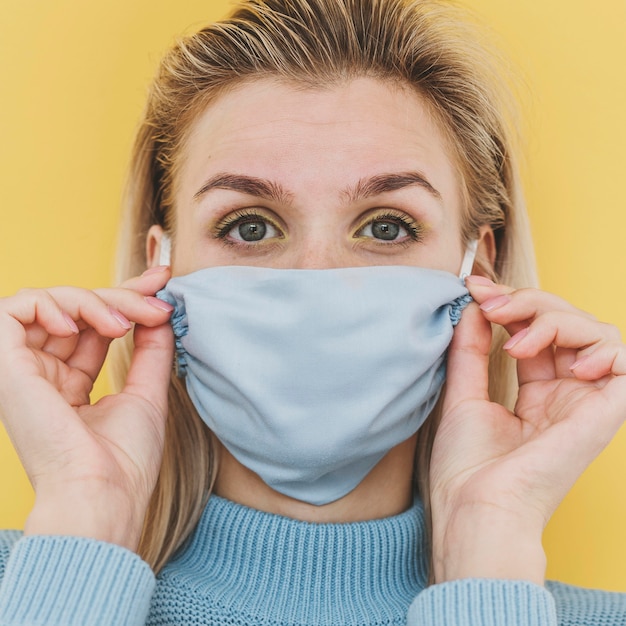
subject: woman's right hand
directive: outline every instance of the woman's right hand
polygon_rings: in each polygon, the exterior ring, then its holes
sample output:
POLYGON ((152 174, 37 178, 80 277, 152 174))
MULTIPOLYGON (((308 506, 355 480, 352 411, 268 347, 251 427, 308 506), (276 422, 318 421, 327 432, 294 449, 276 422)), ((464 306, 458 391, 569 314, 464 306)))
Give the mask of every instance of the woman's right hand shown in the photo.
POLYGON ((35 491, 35 504, 25 526, 25 534, 52 534, 84 536, 119 544, 133 550, 137 547, 149 499, 156 483, 161 462, 167 407, 168 388, 173 356, 173 336, 168 322, 172 307, 152 296, 170 279, 169 267, 151 270, 115 288, 92 291, 70 287, 23 291, 14 296, 0 299, 0 416, 17 451, 35 491), (125 388, 90 405, 89 395, 113 339, 124 336, 132 327, 131 321, 136 324, 134 334, 135 347, 125 388))
POLYGON ((616 327, 601 322, 558 297, 535 289, 514 289, 477 277, 467 277, 467 284, 475 303, 469 305, 457 327, 448 354, 447 388, 441 421, 433 444, 431 466, 431 504, 433 519, 433 559, 436 578, 440 581, 462 578, 518 578, 544 583, 546 560, 541 541, 544 526, 577 479, 606 446, 626 420, 626 348, 616 327), (517 362, 519 390, 513 411, 490 400, 488 374, 492 324, 501 325, 512 337, 503 346, 517 362))

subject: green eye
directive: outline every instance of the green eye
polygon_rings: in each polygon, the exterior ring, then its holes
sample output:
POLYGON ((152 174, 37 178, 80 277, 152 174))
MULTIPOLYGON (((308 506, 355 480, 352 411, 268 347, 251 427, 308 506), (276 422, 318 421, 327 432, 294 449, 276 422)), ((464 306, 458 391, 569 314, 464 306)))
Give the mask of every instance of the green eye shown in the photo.
POLYGON ((359 229, 356 234, 357 237, 366 238, 370 238, 376 241, 381 242, 400 243, 409 240, 419 240, 421 233, 421 226, 411 218, 405 215, 385 214, 376 216, 359 229))
POLYGON ((244 222, 243 222, 232 228, 228 235, 234 239, 249 242, 254 242, 263 240, 269 232, 269 237, 276 236, 276 231, 272 226, 261 220, 244 222))
POLYGON ((283 234, 277 226, 266 217, 255 212, 246 210, 241 210, 227 216, 216 225, 215 232, 216 238, 221 239, 226 243, 252 244, 266 240, 273 239, 282 238, 283 234))
POLYGON ((391 241, 395 240, 399 237, 407 236, 407 231, 397 223, 390 221, 377 220, 366 226, 363 232, 375 238, 387 241, 391 241))

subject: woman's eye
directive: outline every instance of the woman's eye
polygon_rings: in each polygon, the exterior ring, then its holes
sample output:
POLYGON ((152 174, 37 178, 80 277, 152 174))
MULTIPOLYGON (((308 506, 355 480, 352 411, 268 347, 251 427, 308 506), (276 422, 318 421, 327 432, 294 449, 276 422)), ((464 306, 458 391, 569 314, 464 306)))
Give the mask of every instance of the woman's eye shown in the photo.
POLYGON ((408 234, 406 230, 398 224, 394 222, 384 221, 377 221, 372 222, 371 228, 372 234, 375 238, 389 241, 397 239, 399 237, 403 237, 408 234))
POLYGON ((228 233, 231 238, 239 241, 250 242, 256 242, 268 238, 272 238, 278 235, 277 229, 269 223, 260 219, 244 221, 234 226, 228 233))
POLYGON ((406 238, 409 234, 408 230, 396 220, 384 219, 377 219, 368 223, 358 232, 358 236, 365 237, 369 237, 384 241, 394 241, 406 238))
POLYGON ((268 218, 259 214, 242 210, 229 215, 218 223, 214 228, 214 236, 226 243, 245 245, 246 244, 253 244, 270 239, 279 239, 283 237, 282 231, 268 218))

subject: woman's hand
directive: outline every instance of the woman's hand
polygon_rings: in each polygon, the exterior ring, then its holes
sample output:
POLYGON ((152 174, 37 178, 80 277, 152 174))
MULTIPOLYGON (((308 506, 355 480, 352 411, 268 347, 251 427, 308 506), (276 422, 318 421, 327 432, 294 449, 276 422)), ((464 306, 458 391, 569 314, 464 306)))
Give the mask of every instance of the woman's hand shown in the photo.
POLYGON ((465 577, 509 578, 526 579, 542 584, 545 572, 545 557, 540 541, 546 522, 579 476, 617 432, 626 417, 626 350, 616 328, 600 322, 553 295, 533 289, 513 290, 476 276, 466 282, 476 303, 469 306, 456 330, 449 352, 447 386, 442 418, 434 443, 431 464, 431 492, 433 516, 433 555, 436 581, 465 577), (503 326, 512 336, 503 348, 518 362, 519 396, 513 412, 488 400, 487 373, 491 334, 490 322, 503 326))
POLYGON ((172 307, 152 296, 169 280, 169 268, 158 268, 128 281, 119 288, 93 291, 68 287, 23 291, 12 297, 0 299, 0 415, 35 490, 35 505, 26 523, 25 534, 57 534, 85 536, 117 543, 131 549, 137 546, 147 505, 160 467, 167 407, 167 393, 173 355, 173 338, 168 322, 172 307), (103 363, 111 340, 124 336, 131 328, 135 322, 135 348, 125 388, 121 393, 103 398, 92 406, 88 397, 103 363))

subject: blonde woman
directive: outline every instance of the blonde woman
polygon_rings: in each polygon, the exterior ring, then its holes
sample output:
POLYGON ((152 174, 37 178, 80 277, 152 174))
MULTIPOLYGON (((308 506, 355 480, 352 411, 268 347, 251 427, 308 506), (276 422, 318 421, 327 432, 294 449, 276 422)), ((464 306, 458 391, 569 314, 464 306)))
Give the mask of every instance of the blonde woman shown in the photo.
POLYGON ((394 0, 248 0, 228 19, 181 41, 164 59, 151 90, 133 154, 121 248, 121 287, 92 292, 68 287, 20 293, 0 302, 0 412, 35 489, 36 500, 23 534, 3 534, 0 624, 335 624, 488 625, 624 624, 626 597, 544 582, 543 527, 571 485, 614 435, 626 416, 626 351, 616 331, 555 296, 536 290, 507 100, 490 59, 454 10, 438 2, 394 0), (130 335, 134 336, 116 356, 120 391, 91 406, 87 397, 112 340, 130 335))

